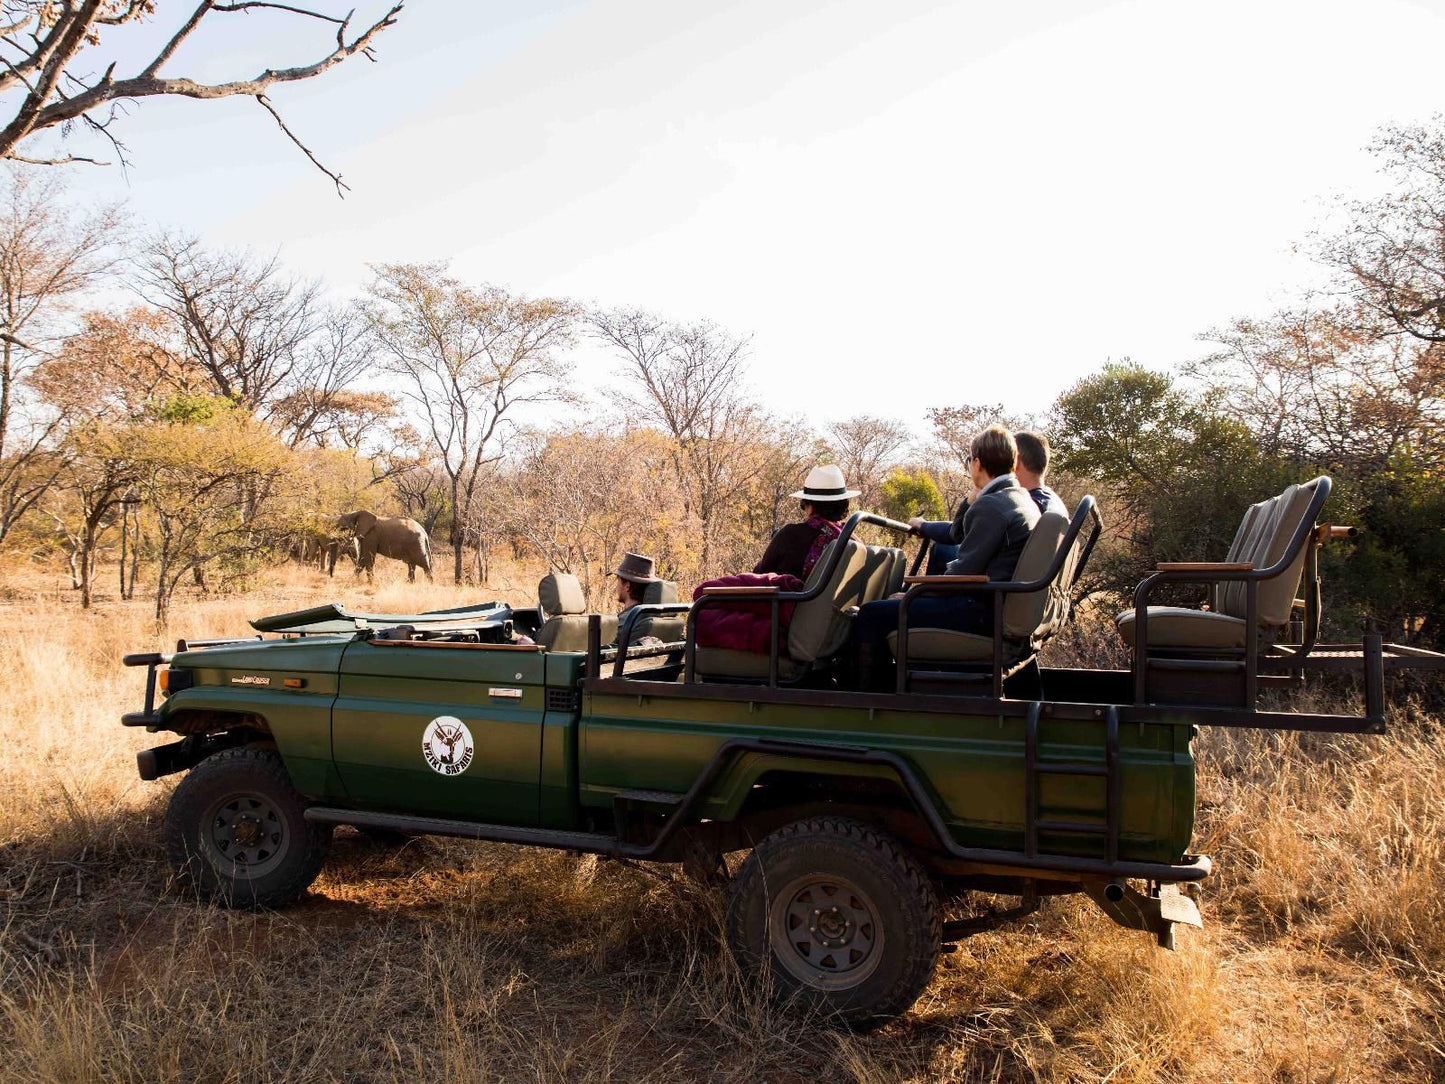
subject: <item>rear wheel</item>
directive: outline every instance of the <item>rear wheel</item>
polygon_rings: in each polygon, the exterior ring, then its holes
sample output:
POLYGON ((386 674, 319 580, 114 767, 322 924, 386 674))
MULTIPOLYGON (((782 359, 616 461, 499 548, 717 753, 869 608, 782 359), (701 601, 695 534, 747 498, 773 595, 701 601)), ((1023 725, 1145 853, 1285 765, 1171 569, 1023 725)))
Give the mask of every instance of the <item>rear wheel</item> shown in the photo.
POLYGON ((728 909, 729 939, 740 964, 755 972, 768 971, 780 992, 842 1015, 854 1027, 874 1027, 904 1012, 917 999, 934 974, 940 947, 941 919, 933 884, 919 864, 892 837, 858 821, 822 816, 788 825, 765 838, 746 860, 735 879, 728 909))
POLYGON ((242 747, 211 755, 190 771, 173 793, 163 826, 167 854, 177 873, 204 897, 235 907, 278 907, 294 901, 312 883, 319 872, 330 844, 331 828, 305 821, 306 800, 293 788, 280 755, 274 750, 242 747))

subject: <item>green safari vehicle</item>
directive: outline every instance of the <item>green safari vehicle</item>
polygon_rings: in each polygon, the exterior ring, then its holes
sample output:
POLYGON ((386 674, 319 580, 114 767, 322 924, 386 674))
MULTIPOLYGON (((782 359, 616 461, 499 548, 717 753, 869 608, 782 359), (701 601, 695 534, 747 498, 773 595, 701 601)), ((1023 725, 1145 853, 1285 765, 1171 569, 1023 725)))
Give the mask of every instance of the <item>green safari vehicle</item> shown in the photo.
POLYGON ((785 991, 866 1027, 905 1012, 931 979, 942 947, 989 923, 1032 912, 1043 895, 1084 892, 1115 921, 1172 945, 1176 923, 1200 923, 1192 887, 1211 873, 1208 858, 1189 852, 1196 800, 1192 738, 1203 724, 1382 733, 1386 669, 1445 665, 1445 657, 1365 637, 1359 645, 1319 644, 1318 546, 1350 531, 1316 523, 1330 483, 1323 477, 1250 508, 1225 562, 1162 567, 1144 580, 1119 629, 1134 647, 1130 670, 1046 668, 1037 651, 1070 616, 1072 592, 1101 528, 1094 500, 1086 497, 1072 517, 1044 516, 1010 581, 909 575, 904 551, 856 539, 861 522, 906 532, 906 524, 855 513, 798 592, 748 588, 707 594, 688 607, 665 584, 625 620, 587 612, 574 578, 549 575, 534 608, 500 603, 413 615, 356 614, 334 605, 257 620, 254 640, 181 641, 173 653, 126 656, 148 671, 144 708, 122 721, 179 739, 137 754, 142 779, 187 772, 171 797, 164 828, 168 858, 199 893, 231 906, 282 907, 303 893, 323 865, 333 827, 473 838, 683 865, 697 875, 729 877, 724 855, 750 850, 731 878, 727 936, 739 960, 785 991), (857 605, 903 590, 894 687, 862 692, 841 687, 837 659, 857 605), (1261 687, 1297 685, 1328 668, 1363 673, 1363 715, 1294 714, 1260 709, 1261 687), (910 627, 909 601, 924 594, 988 591, 995 600, 992 636, 910 627), (752 606, 772 624, 770 651, 752 654, 697 643, 697 616, 711 606, 752 606), (1018 899, 987 919, 949 917, 947 906, 967 890, 1018 899), (1205 583, 1210 609, 1151 606, 1150 598, 1163 584, 1205 583))

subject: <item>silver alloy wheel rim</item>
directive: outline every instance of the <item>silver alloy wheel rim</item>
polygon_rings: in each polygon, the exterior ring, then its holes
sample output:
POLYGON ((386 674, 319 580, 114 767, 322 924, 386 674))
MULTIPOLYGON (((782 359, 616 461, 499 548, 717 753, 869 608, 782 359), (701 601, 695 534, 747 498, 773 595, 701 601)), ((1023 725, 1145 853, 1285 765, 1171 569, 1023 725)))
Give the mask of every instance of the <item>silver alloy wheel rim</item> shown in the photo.
POLYGON ((223 875, 237 881, 251 880, 271 872, 281 861, 287 849, 287 826, 279 808, 264 796, 252 793, 229 794, 213 802, 207 810, 202 839, 207 843, 212 865, 223 875))
POLYGON ((809 874, 793 879, 771 898, 768 926, 770 944, 775 961, 794 978, 810 988, 828 991, 850 990, 863 982, 876 970, 882 958, 884 934, 871 899, 854 884, 842 877, 809 874))

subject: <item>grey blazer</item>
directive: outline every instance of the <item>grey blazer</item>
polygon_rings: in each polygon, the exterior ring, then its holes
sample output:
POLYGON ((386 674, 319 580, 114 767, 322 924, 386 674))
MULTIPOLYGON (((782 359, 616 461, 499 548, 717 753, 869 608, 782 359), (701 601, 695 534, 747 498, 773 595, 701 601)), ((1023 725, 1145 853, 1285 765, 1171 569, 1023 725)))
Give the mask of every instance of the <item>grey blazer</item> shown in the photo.
POLYGON ((968 575, 987 574, 990 580, 1008 580, 1012 578, 1019 558, 1033 528, 1040 518, 1039 508, 1027 490, 1023 489, 1011 474, 994 479, 967 508, 963 516, 962 538, 956 559, 948 564, 945 571, 950 575, 968 575))

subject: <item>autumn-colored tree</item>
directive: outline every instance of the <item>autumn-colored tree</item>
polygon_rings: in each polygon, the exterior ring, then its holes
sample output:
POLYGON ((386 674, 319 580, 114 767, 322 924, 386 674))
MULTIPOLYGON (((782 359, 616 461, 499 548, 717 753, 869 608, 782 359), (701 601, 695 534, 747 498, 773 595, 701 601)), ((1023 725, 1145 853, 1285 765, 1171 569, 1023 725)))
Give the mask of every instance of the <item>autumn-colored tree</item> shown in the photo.
POLYGON ((1403 334, 1426 342, 1445 343, 1445 115, 1436 114, 1429 123, 1385 126, 1368 149, 1379 160, 1381 171, 1392 183, 1388 192, 1375 198, 1356 201, 1347 205, 1348 226, 1324 239, 1320 253, 1325 261, 1343 272, 1370 325, 1384 333, 1403 334))
POLYGON ((216 568, 237 575, 284 551, 285 542, 295 536, 301 474, 294 454, 269 428, 229 402, 213 397, 178 397, 157 406, 152 418, 125 431, 123 442, 125 456, 135 465, 136 488, 155 520, 157 533, 155 619, 164 623, 175 590, 182 578, 198 569, 216 568), (253 501, 256 490, 265 489, 273 498, 258 506, 253 501))
POLYGON ((444 264, 378 265, 369 291, 371 327, 388 368, 402 379, 402 395, 416 415, 435 462, 449 480, 454 580, 464 581, 464 541, 481 533, 482 515, 478 500, 483 481, 500 455, 499 443, 519 406, 561 400, 567 396, 565 350, 572 345, 579 309, 561 299, 519 297, 495 286, 470 287, 447 274, 444 264))
POLYGON ((861 507, 873 508, 878 506, 883 480, 912 439, 912 432, 900 421, 863 414, 833 423, 828 429, 827 438, 830 450, 851 486, 861 491, 858 502, 861 507))
POLYGON ((556 433, 529 433, 505 488, 497 493, 491 512, 521 544, 524 551, 538 556, 549 569, 576 574, 594 607, 607 606, 608 574, 624 550, 642 551, 655 558, 664 577, 689 580, 698 572, 697 523, 689 521, 673 478, 668 437, 651 428, 610 432, 597 428, 580 428, 556 433))
POLYGON ((742 500, 758 469, 771 422, 748 392, 744 382, 749 341, 706 321, 689 325, 670 322, 641 310, 621 309, 591 314, 592 333, 616 351, 629 387, 616 395, 632 422, 657 428, 671 438, 671 456, 687 514, 698 522, 700 531, 700 566, 708 573, 736 560, 739 548, 725 512, 742 500))
POLYGON ((360 396, 351 386, 373 364, 364 316, 351 309, 334 307, 321 300, 319 282, 301 280, 285 272, 276 258, 261 260, 250 254, 209 250, 197 238, 162 234, 151 238, 136 265, 134 287, 147 302, 171 320, 170 332, 188 361, 208 377, 210 392, 269 422, 290 446, 323 445, 331 435, 363 432, 389 417, 391 403, 386 396, 360 396))
POLYGON ((85 213, 68 205, 62 184, 55 175, 38 176, 14 170, 4 180, 5 190, 0 199, 0 543, 45 493, 62 463, 51 445, 62 415, 36 402, 28 384, 36 366, 50 352, 76 297, 97 283, 112 261, 112 246, 118 231, 118 215, 113 207, 85 213))

